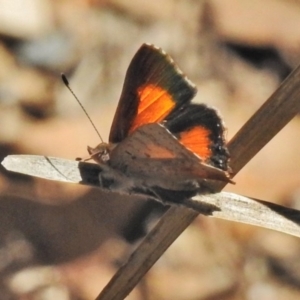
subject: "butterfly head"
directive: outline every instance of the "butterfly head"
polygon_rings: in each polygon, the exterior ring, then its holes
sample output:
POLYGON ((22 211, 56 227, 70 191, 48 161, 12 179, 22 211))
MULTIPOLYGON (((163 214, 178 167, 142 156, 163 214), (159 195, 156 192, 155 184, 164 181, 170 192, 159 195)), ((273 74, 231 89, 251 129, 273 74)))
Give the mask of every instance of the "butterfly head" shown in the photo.
POLYGON ((90 159, 92 159, 98 163, 107 163, 105 162, 109 161, 110 157, 111 146, 107 143, 102 142, 99 144, 94 148, 93 148, 89 146, 87 148, 88 152, 90 155, 90 159))

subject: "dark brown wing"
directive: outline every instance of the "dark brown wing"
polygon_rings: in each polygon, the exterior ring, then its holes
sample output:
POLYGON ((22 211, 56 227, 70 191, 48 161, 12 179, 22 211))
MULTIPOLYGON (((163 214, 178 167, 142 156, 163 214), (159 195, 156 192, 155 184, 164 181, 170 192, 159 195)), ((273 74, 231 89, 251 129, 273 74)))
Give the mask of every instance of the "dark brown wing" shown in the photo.
POLYGON ((216 110, 203 104, 189 104, 191 105, 175 111, 170 115, 168 117, 164 124, 168 130, 170 130, 183 145, 202 158, 206 163, 225 171, 231 170, 228 165, 230 156, 228 152, 224 135, 225 129, 221 118, 218 114, 216 110))
POLYGON ((117 109, 112 124, 109 138, 109 142, 114 144, 122 141, 126 136, 137 128, 145 124, 158 122, 162 121, 175 109, 189 103, 196 93, 196 88, 182 73, 174 63, 172 59, 162 50, 152 45, 143 44, 132 59, 127 71, 123 88, 117 109))
POLYGON ((224 171, 207 164, 199 157, 186 148, 163 126, 159 124, 154 123, 141 126, 136 130, 113 149, 110 155, 110 159, 109 163, 111 167, 120 171, 130 177, 145 180, 146 185, 151 185, 155 182, 166 188, 171 181, 176 190, 181 188, 182 184, 190 180, 199 181, 205 179, 210 179, 231 182, 228 173, 224 171))

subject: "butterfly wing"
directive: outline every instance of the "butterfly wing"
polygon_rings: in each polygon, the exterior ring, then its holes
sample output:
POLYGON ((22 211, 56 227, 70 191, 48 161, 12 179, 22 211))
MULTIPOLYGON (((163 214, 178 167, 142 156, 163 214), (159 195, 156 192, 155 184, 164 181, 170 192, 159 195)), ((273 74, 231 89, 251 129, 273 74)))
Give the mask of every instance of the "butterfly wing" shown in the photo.
POLYGON ((221 118, 218 114, 216 110, 203 104, 190 104, 190 105, 175 111, 169 115, 167 119, 164 123, 164 125, 179 141, 183 145, 197 155, 202 158, 204 162, 222 170, 226 171, 230 170, 229 165, 229 160, 230 156, 228 152, 224 135, 225 129, 221 118))
POLYGON ((159 187, 172 190, 188 190, 192 189, 197 190, 199 183, 205 179, 210 179, 230 182, 227 172, 206 164, 197 156, 180 143, 164 126, 156 123, 141 126, 114 148, 111 154, 109 163, 112 168, 120 171, 127 176, 135 179, 143 185, 150 187, 159 187))
POLYGON ((123 88, 118 107, 115 114, 112 125, 109 140, 113 144, 121 142, 127 135, 139 127, 149 123, 163 122, 167 129, 186 147, 199 156, 208 164, 225 171, 229 170, 229 154, 225 143, 224 132, 225 130, 221 118, 214 109, 202 104, 189 104, 197 91, 195 87, 182 73, 174 63, 171 57, 167 55, 164 51, 152 45, 143 44, 133 58, 127 71, 123 88))
POLYGON ((132 59, 127 71, 123 88, 119 102, 112 124, 109 138, 109 142, 113 144, 121 142, 128 134, 144 124, 160 122, 164 120, 173 110, 188 104, 197 92, 196 88, 182 73, 174 63, 174 61, 162 50, 152 45, 143 44, 132 59))

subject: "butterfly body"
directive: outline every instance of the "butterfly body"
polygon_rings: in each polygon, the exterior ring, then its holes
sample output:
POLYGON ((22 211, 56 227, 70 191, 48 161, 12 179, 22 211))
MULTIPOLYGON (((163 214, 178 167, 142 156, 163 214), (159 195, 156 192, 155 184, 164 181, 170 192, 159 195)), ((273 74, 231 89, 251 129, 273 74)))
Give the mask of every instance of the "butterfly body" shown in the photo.
POLYGON ((90 154, 104 169, 99 176, 101 184, 108 185, 110 189, 128 192, 144 192, 163 199, 178 201, 184 197, 189 197, 199 192, 205 192, 206 180, 214 180, 231 182, 229 172, 229 156, 224 137, 224 127, 221 119, 215 110, 203 104, 192 104, 191 101, 197 91, 194 85, 181 72, 170 57, 160 49, 148 44, 143 44, 130 63, 125 79, 123 89, 111 128, 108 145, 103 143, 95 148, 87 148, 90 154))

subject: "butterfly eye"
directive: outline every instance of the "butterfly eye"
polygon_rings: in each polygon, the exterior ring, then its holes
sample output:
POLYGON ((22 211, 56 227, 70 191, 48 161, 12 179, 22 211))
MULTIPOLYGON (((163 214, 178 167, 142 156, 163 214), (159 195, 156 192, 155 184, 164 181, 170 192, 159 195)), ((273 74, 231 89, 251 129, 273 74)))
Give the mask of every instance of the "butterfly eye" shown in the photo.
POLYGON ((101 161, 105 162, 109 161, 110 157, 108 150, 106 148, 104 149, 103 149, 102 153, 99 153, 99 158, 100 156, 101 161))
POLYGON ((109 145, 105 143, 101 143, 94 148, 88 146, 88 151, 90 155, 90 158, 94 159, 97 163, 104 163, 110 160, 109 148, 109 145))

